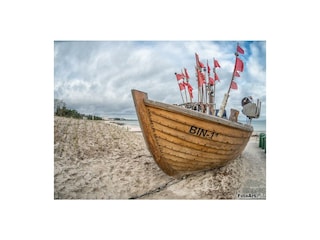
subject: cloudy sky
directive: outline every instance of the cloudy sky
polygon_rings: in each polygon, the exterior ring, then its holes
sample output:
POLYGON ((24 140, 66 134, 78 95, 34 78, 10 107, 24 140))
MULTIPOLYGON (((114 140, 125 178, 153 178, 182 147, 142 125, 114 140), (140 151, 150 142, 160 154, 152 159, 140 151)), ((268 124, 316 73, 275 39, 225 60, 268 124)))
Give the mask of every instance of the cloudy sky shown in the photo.
MULTIPOLYGON (((182 68, 187 68, 190 78, 190 82, 194 89, 193 93, 197 98, 197 86, 195 74, 195 53, 198 53, 200 60, 204 63, 208 61, 212 69, 213 57, 219 61, 221 68, 216 69, 220 79, 216 86, 217 108, 221 105, 222 98, 227 91, 231 79, 235 58, 234 52, 238 42, 234 41, 110 41, 54 41, 54 98, 63 100, 69 108, 75 109, 82 113, 103 116, 112 116, 116 114, 128 115, 135 112, 130 89, 137 89, 147 92, 150 99, 168 103, 181 103, 181 97, 174 72, 181 72, 182 68)), ((239 41, 240 45, 246 53, 240 56, 244 63, 244 72, 240 73, 241 77, 236 79, 238 90, 231 90, 227 108, 234 108, 241 109, 241 99, 246 96, 251 96, 255 99, 259 98, 262 102, 262 108, 261 119, 265 119, 266 85, 266 41, 239 41)))

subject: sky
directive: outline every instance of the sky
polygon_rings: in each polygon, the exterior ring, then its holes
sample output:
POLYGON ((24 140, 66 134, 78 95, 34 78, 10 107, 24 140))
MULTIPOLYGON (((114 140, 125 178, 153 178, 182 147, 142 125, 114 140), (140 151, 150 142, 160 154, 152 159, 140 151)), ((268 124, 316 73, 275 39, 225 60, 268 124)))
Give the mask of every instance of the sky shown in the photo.
MULTIPOLYGON (((137 89, 148 93, 150 99, 171 104, 182 103, 181 95, 174 72, 180 73, 182 69, 187 68, 190 78, 189 82, 193 86, 194 102, 197 98, 198 94, 195 70, 195 52, 199 55, 200 61, 206 64, 207 60, 211 69, 213 68, 213 58, 217 59, 221 67, 215 69, 221 81, 216 83, 216 103, 218 108, 221 104, 224 95, 228 90, 235 61, 235 50, 238 42, 245 52, 239 56, 244 61, 244 70, 235 80, 238 86, 238 90, 231 90, 227 108, 227 112, 231 108, 241 109, 241 98, 248 96, 252 96, 254 100, 261 99, 262 105, 260 119, 266 119, 266 41, 153 41, 54 41, 54 98, 63 100, 69 108, 74 109, 81 113, 98 115, 104 117, 111 117, 117 115, 127 116, 135 113, 134 105, 131 94, 131 89, 137 89)), ((245 116, 241 113, 238 119, 245 119, 245 116)))

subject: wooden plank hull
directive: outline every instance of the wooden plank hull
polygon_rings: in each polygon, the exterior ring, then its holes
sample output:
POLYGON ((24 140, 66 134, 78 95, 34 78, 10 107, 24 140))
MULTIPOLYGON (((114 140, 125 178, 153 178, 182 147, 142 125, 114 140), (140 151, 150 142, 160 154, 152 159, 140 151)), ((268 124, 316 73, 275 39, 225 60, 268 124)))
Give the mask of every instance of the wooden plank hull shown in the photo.
POLYGON ((136 90, 132 90, 132 94, 141 129, 148 148, 154 159, 160 168, 168 175, 177 177, 191 172, 211 169, 223 166, 240 155, 246 146, 249 140, 253 130, 251 126, 229 121, 225 119, 190 110, 177 106, 162 103, 149 100, 147 94, 136 90))

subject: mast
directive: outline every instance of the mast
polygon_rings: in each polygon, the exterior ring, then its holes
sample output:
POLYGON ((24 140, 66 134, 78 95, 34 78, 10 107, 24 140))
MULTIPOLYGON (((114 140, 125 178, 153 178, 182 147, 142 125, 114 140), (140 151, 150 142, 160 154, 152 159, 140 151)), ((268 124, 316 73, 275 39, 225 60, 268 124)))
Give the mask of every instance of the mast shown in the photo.
MULTIPOLYGON (((185 103, 183 96, 181 91, 182 91, 181 87, 182 89, 182 85, 180 85, 184 83, 182 82, 183 83, 178 83, 181 96, 183 103, 185 103)), ((185 89, 185 88, 184 87, 184 89, 185 89)))
POLYGON ((208 112, 207 111, 208 96, 207 92, 208 94, 207 83, 208 79, 207 77, 208 71, 207 67, 209 66, 203 68, 204 72, 204 87, 203 85, 204 91, 204 113, 208 112))
POLYGON ((215 105, 216 93, 215 95, 216 87, 216 68, 214 60, 215 60, 213 57, 213 114, 216 115, 215 112, 215 105))
POLYGON ((196 75, 198 83, 198 102, 201 103, 203 102, 203 88, 202 84, 203 86, 202 78, 201 73, 202 75, 201 70, 202 66, 197 53, 195 53, 196 63, 195 69, 196 71, 196 75))
MULTIPOLYGON (((230 92, 233 80, 234 80, 234 75, 236 67, 236 61, 235 64, 232 76, 228 90, 228 91, 224 96, 224 98, 221 105, 218 113, 218 117, 222 117, 226 107, 230 92)), ((235 52, 236 57, 239 55, 237 54, 239 53, 235 52)))
POLYGON ((198 73, 198 69, 196 65, 195 67, 195 72, 197 81, 198 89, 198 102, 200 102, 201 95, 200 88, 199 78, 198 73))
POLYGON ((188 69, 184 68, 184 73, 186 80, 186 87, 187 85, 189 95, 190 103, 192 103, 192 87, 189 83, 189 76, 187 72, 187 70, 188 69))
MULTIPOLYGON (((216 102, 215 104, 216 98, 216 93, 215 95, 216 89, 216 81, 218 80, 220 81, 218 76, 216 72, 216 68, 220 68, 220 64, 218 62, 214 57, 213 60, 213 76, 212 81, 211 79, 212 84, 210 84, 211 90, 212 105, 212 111, 215 116, 216 114, 216 102)), ((210 80, 209 81, 210 83, 210 80)))
MULTIPOLYGON (((208 61, 207 60, 208 74, 208 83, 207 87, 208 89, 209 105, 208 103, 209 107, 209 112, 208 110, 209 115, 214 115, 214 97, 213 86, 215 85, 210 84, 210 73, 208 61)), ((214 72, 214 65, 213 67, 213 74, 214 72)))
POLYGON ((183 96, 181 90, 182 92, 183 88, 185 89, 184 83, 182 80, 182 83, 178 81, 182 78, 183 80, 182 75, 176 73, 176 72, 174 73, 176 76, 177 82, 181 96, 183 104, 184 102, 185 104, 183 96))
POLYGON ((181 68, 181 73, 183 77, 184 75, 183 79, 184 89, 186 101, 187 104, 188 100, 186 91, 186 87, 187 85, 184 81, 186 77, 183 72, 181 68))
POLYGON ((236 58, 235 59, 235 63, 233 72, 232 76, 228 90, 228 91, 224 96, 224 98, 220 107, 218 114, 219 117, 222 117, 226 107, 230 92, 230 91, 232 87, 236 72, 238 70, 242 72, 243 70, 243 61, 238 58, 239 54, 240 50, 243 55, 244 52, 240 47, 238 43, 237 48, 237 49, 235 53, 236 58))

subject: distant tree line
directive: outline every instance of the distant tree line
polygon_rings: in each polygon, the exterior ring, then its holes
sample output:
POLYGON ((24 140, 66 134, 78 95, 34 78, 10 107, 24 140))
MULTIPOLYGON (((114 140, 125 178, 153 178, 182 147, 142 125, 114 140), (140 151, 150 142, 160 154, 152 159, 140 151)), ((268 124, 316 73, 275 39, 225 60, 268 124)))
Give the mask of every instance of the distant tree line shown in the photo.
POLYGON ((67 117, 71 118, 82 119, 86 118, 91 120, 103 120, 102 118, 94 115, 88 115, 82 114, 76 111, 77 110, 69 109, 67 108, 65 103, 61 100, 59 99, 55 99, 54 102, 54 114, 57 116, 67 117))

